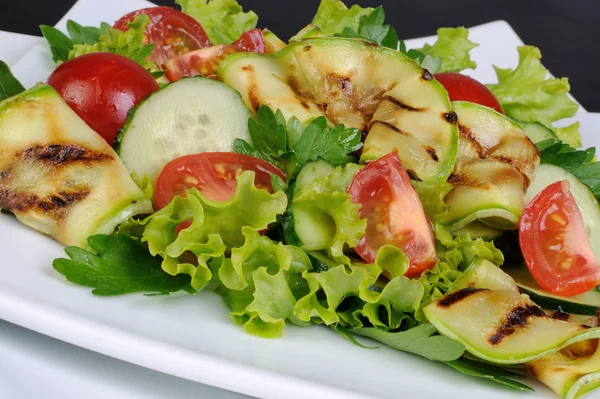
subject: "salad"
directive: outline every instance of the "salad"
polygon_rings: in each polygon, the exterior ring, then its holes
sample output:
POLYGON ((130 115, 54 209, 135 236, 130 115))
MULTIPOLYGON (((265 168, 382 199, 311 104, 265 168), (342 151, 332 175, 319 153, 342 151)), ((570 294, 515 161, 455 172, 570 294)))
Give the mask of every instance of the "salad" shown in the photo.
POLYGON ((329 327, 355 345, 368 346, 370 340, 444 364, 466 374, 522 391, 532 390, 519 377, 533 376, 564 398, 577 398, 600 386, 600 264, 600 163, 595 163, 595 148, 582 149, 578 124, 556 128, 555 122, 575 115, 578 105, 568 97, 568 79, 551 77, 541 63, 537 47, 519 46, 519 63, 515 69, 496 67, 497 83, 479 82, 460 72, 477 67, 468 53, 475 47, 466 28, 439 28, 436 42, 410 50, 385 19, 384 8, 348 7, 339 0, 322 0, 312 22, 286 42, 267 29, 257 29, 258 16, 232 0, 179 0, 182 10, 157 6, 128 13, 115 23, 90 28, 68 20, 66 33, 48 26, 41 27, 57 66, 47 81, 26 90, 0 61, 0 206, 28 226, 65 245, 66 257, 54 260, 53 268, 68 280, 102 296, 142 293, 149 295, 191 294, 211 289, 222 297, 233 321, 247 333, 267 338, 281 338, 287 325, 329 327))

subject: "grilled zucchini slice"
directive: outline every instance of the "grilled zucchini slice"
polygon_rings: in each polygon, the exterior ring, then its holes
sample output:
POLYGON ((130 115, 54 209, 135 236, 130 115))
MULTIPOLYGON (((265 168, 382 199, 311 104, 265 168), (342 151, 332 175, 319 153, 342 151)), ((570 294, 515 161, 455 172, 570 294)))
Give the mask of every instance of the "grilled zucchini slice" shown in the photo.
POLYGON ((456 231, 473 222, 478 221, 496 229, 516 229, 524 206, 524 196, 532 178, 535 166, 539 164, 539 151, 518 125, 503 115, 487 107, 468 102, 458 101, 453 103, 458 119, 460 135, 459 142, 459 151, 453 173, 448 180, 454 187, 445 199, 448 209, 441 222, 452 231, 456 231))
POLYGON ((133 215, 152 212, 152 204, 137 186, 112 148, 82 120, 74 113, 51 86, 40 85, 0 103, 0 207, 11 212, 24 224, 53 238, 64 245, 86 246, 87 237, 94 234, 112 233, 116 226, 133 215))
POLYGON ((263 103, 274 109, 280 109, 286 118, 296 116, 304 125, 324 114, 333 125, 341 124, 361 129, 367 135, 361 159, 365 162, 371 161, 397 150, 404 165, 414 177, 426 181, 445 181, 453 169, 458 146, 458 133, 455 114, 446 91, 429 72, 399 52, 357 39, 326 37, 295 41, 278 53, 267 55, 248 53, 234 54, 221 63, 218 73, 220 79, 240 92, 247 105, 255 112, 263 103))

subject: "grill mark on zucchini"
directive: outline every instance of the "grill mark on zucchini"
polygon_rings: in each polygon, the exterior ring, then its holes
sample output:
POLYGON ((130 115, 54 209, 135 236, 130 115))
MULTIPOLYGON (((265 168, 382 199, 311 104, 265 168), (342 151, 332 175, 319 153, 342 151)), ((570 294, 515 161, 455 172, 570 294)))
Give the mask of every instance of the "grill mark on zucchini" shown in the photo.
POLYGON ((448 122, 452 124, 456 124, 458 120, 458 118, 457 114, 453 111, 450 111, 452 112, 442 114, 443 118, 448 122))
POLYGON ((387 101, 399 108, 403 110, 405 110, 413 112, 422 112, 426 110, 425 108, 421 108, 413 107, 409 105, 404 103, 397 99, 393 97, 388 95, 388 96, 383 96, 382 101, 387 101))
POLYGON ((258 94, 258 90, 255 83, 251 83, 249 87, 248 96, 249 101, 255 113, 256 113, 262 104, 258 94))
POLYGON ((424 80, 429 81, 433 80, 433 76, 427 69, 423 69, 423 74, 422 72, 421 78, 424 80))
POLYGON ((378 124, 380 124, 390 129, 399 134, 407 136, 411 135, 407 132, 403 131, 391 123, 379 120, 373 120, 370 125, 369 130, 371 129, 373 125, 378 124))
POLYGON ((6 209, 12 212, 25 212, 35 208, 40 208, 46 213, 53 213, 56 220, 60 220, 64 216, 66 209, 74 205, 78 202, 84 199, 90 194, 90 190, 86 188, 78 191, 61 191, 55 194, 50 194, 46 197, 42 198, 36 194, 6 189, 0 190, 0 208, 6 209))
POLYGON ((489 291, 490 290, 471 287, 467 287, 457 291, 455 291, 447 295, 438 302, 438 306, 444 308, 448 308, 473 295, 479 292, 489 291))
POLYGON ((505 315, 506 320, 505 323, 489 336, 488 341, 491 345, 499 345, 503 340, 505 338, 513 334, 519 329, 524 328, 533 317, 543 318, 547 317, 543 310, 539 306, 533 305, 526 305, 524 306, 519 306, 513 309, 505 315))
POLYGON ((471 143, 481 159, 485 158, 485 152, 483 148, 472 133, 471 129, 463 125, 459 124, 459 132, 461 137, 467 140, 471 143))
POLYGON ((29 161, 38 161, 49 164, 52 166, 64 166, 75 163, 82 163, 88 165, 113 160, 112 156, 106 153, 98 152, 77 144, 60 144, 39 145, 35 145, 24 149, 16 154, 16 158, 20 158, 29 161))

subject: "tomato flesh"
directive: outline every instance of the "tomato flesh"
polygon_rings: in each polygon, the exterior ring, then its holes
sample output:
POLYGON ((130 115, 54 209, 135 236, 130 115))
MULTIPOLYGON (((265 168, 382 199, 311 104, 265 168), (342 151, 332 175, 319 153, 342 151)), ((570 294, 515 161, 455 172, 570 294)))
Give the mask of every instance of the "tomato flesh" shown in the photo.
POLYGON ((54 88, 71 108, 95 131, 99 134, 112 146, 119 130, 125 123, 128 111, 140 101, 160 88, 150 73, 137 63, 125 57, 110 53, 91 53, 70 60, 60 65, 49 77, 48 84, 54 88))
POLYGON ((559 295, 568 296, 578 295, 588 291, 600 284, 600 266, 594 256, 586 231, 581 213, 569 188, 568 180, 553 183, 540 192, 525 209, 521 218, 519 230, 519 242, 527 267, 536 281, 543 289, 559 295))
POLYGON ((154 61, 161 68, 170 60, 178 57, 186 53, 199 49, 209 47, 211 44, 209 39, 201 25, 192 17, 184 13, 169 7, 160 6, 162 7, 152 7, 138 10, 125 15, 115 23, 114 28, 124 31, 128 30, 128 23, 134 20, 137 15, 144 14, 149 16, 151 22, 146 28, 147 43, 155 43, 153 54, 154 61))
POLYGON ((217 75, 217 70, 221 62, 228 56, 237 52, 254 52, 260 54, 265 54, 265 42, 263 34, 260 29, 254 29, 243 33, 239 39, 230 45, 218 45, 193 51, 171 60, 165 65, 166 75, 167 79, 172 82, 184 77, 201 75, 205 77, 216 79, 217 75))
POLYGON ((185 196, 186 191, 195 186, 208 200, 223 201, 230 199, 234 194, 237 187, 237 177, 245 170, 255 171, 255 184, 257 188, 273 192, 271 181, 271 175, 276 174, 285 180, 285 175, 277 167, 263 160, 250 156, 236 153, 220 152, 205 153, 183 156, 168 163, 163 169, 156 182, 155 199, 156 205, 160 209, 169 204, 175 196, 185 196))
POLYGON ((360 216, 367 219, 367 227, 366 232, 355 249, 359 256, 367 262, 374 263, 379 247, 387 244, 397 246, 406 254, 410 261, 410 266, 405 275, 411 277, 419 276, 424 270, 432 268, 437 262, 437 256, 434 236, 431 224, 424 211, 418 195, 412 186, 408 175, 401 163, 395 151, 369 164, 356 174, 348 189, 352 201, 362 204, 360 216))
POLYGON ((467 101, 479 104, 493 109, 500 113, 503 113, 503 109, 498 101, 491 91, 484 85, 478 81, 468 76, 459 73, 447 72, 434 74, 435 79, 439 81, 443 85, 447 92, 451 101, 467 101))

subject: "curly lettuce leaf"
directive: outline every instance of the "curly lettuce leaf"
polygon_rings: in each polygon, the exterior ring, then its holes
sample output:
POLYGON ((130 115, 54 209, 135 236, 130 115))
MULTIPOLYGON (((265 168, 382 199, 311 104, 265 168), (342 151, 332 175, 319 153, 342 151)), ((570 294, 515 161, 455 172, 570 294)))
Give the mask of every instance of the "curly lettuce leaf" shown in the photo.
POLYGON ((128 24, 129 29, 124 32, 118 29, 114 29, 107 25, 103 25, 99 39, 96 43, 92 44, 87 43, 75 44, 68 54, 68 60, 86 54, 100 52, 109 52, 121 55, 131 59, 147 69, 153 69, 157 65, 151 60, 154 44, 146 44, 144 39, 146 26, 150 24, 150 18, 145 14, 141 14, 128 24))
POLYGON ((459 72, 466 69, 475 69, 477 65, 471 58, 469 52, 479 45, 468 39, 469 30, 463 27, 456 28, 442 28, 438 29, 438 36, 437 40, 433 45, 425 44, 423 48, 417 50, 425 56, 441 58, 441 63, 438 72, 459 72))
POLYGON ((168 205, 141 222, 145 227, 141 240, 147 243, 152 255, 160 255, 164 260, 162 266, 167 273, 174 275, 183 273, 192 276, 192 288, 200 289, 210 282, 213 275, 207 263, 212 259, 223 256, 227 250, 243 245, 245 238, 240 227, 249 226, 257 230, 263 229, 276 220, 278 214, 284 213, 287 203, 287 196, 281 191, 271 194, 265 190, 257 189, 254 184, 254 172, 246 171, 237 178, 238 185, 232 199, 225 201, 213 201, 206 198, 195 188, 188 191, 186 198, 177 197, 168 205), (191 220, 191 225, 177 233, 178 226, 191 220), (193 262, 186 258, 190 253, 195 254, 193 262))
POLYGON ((294 314, 296 299, 308 294, 308 286, 301 276, 302 272, 310 270, 311 264, 307 255, 298 248, 275 242, 261 235, 253 228, 247 226, 242 229, 246 241, 242 247, 232 249, 230 258, 221 258, 213 261, 211 265, 218 277, 219 285, 217 289, 231 310, 230 317, 248 333, 269 338, 279 337, 284 333, 286 319, 298 325, 305 325, 294 314))
MULTIPOLYGON (((515 69, 510 68, 504 69, 494 66, 499 83, 486 85, 500 102, 506 115, 522 121, 543 123, 543 125, 550 126, 557 120, 574 116, 579 106, 568 95, 570 86, 567 78, 555 78, 551 77, 548 70, 541 63, 541 53, 538 48, 531 46, 518 46, 519 62, 515 69)), ((567 143, 576 147, 581 143, 578 125, 572 125, 556 132, 560 139, 565 139, 567 143)))
POLYGON ((563 142, 571 146, 571 147, 578 148, 582 146, 581 136, 579 131, 580 125, 579 121, 572 124, 564 127, 552 128, 556 136, 563 142))
POLYGON ((423 286, 416 280, 407 278, 403 274, 408 269, 409 263, 408 259, 399 249, 392 246, 385 246, 380 249, 375 264, 342 264, 321 272, 304 272, 303 277, 308 283, 311 292, 299 300, 295 307, 295 313, 299 319, 303 321, 355 329, 362 328, 365 324, 386 330, 395 329, 408 325, 415 325, 411 315, 419 308, 424 292, 423 286), (386 284, 378 281, 383 273, 392 278, 386 284))
POLYGON ((329 242, 321 248, 308 248, 312 250, 325 250, 337 261, 348 264, 350 262, 348 257, 344 255, 344 246, 352 248, 358 244, 358 240, 365 234, 366 226, 366 220, 360 218, 359 213, 361 206, 351 201, 349 195, 346 190, 352 179, 361 167, 355 164, 349 164, 344 167, 338 167, 329 175, 314 181, 301 189, 294 197, 292 201, 292 207, 300 207, 304 210, 303 214, 305 218, 310 218, 310 222, 317 226, 326 223, 331 223, 335 224, 332 229, 335 233, 329 242))
POLYGON ((240 37, 242 33, 255 28, 258 21, 258 16, 252 11, 244 12, 243 9, 236 0, 177 0, 174 2, 181 6, 183 12, 196 19, 204 29, 213 45, 222 44, 231 44, 240 37))
POLYGON ((322 0, 316 14, 313 19, 312 25, 317 26, 321 31, 324 36, 333 36, 334 34, 342 32, 344 28, 348 28, 358 32, 361 18, 370 15, 374 9, 370 7, 364 8, 354 4, 350 9, 340 0, 322 0))

